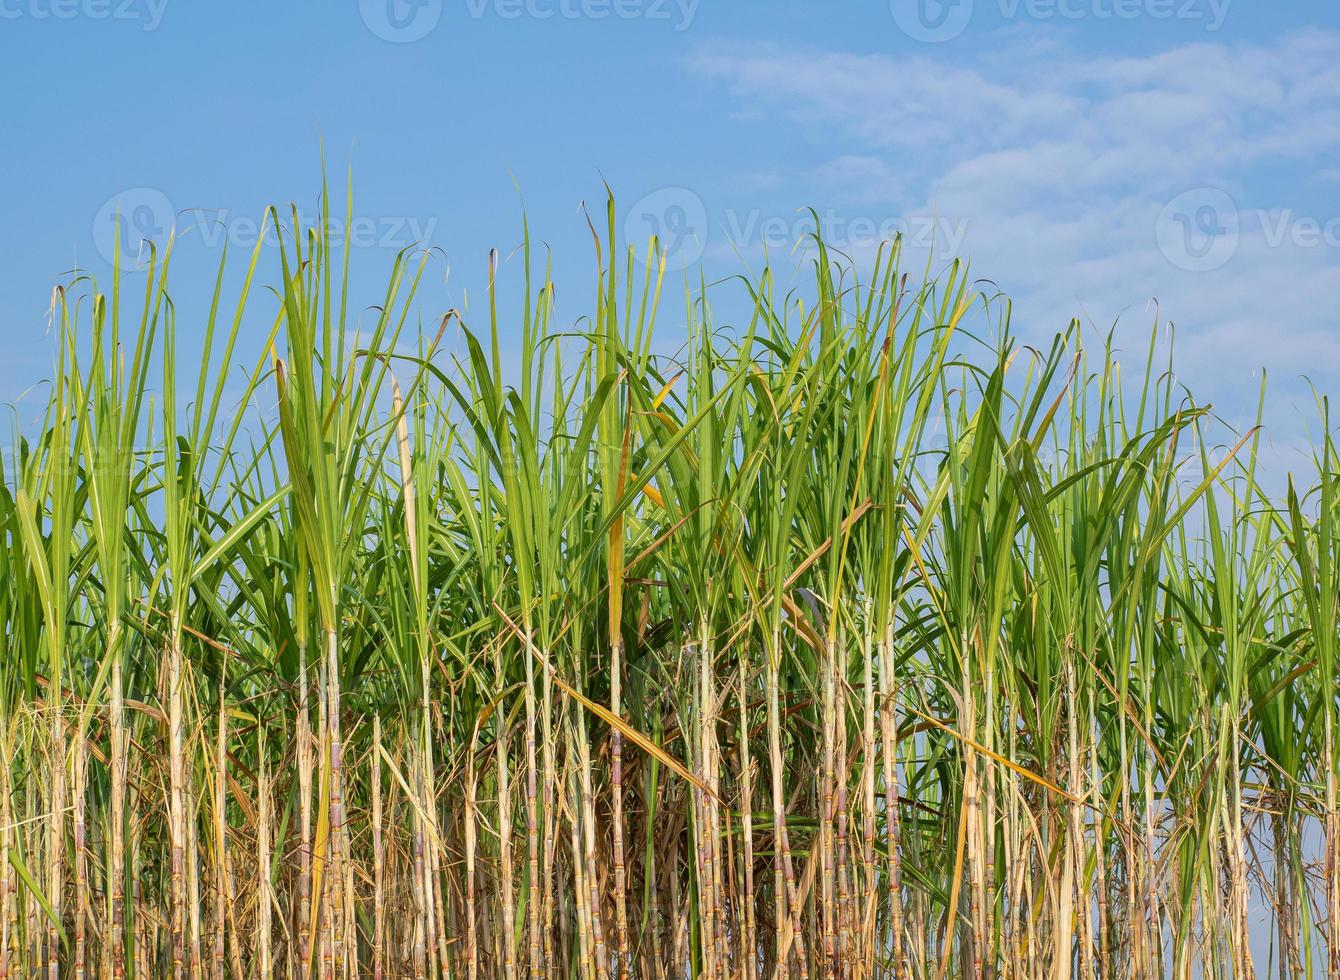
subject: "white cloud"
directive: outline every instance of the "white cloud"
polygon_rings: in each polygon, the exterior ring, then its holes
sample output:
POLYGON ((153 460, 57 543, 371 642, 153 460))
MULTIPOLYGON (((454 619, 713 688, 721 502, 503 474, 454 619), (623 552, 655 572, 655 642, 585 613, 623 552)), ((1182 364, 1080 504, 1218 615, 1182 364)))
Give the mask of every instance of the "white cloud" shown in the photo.
MULTIPOLYGON (((968 221, 963 254, 1015 299, 1016 332, 1030 341, 1048 335, 1076 314, 1105 328, 1120 315, 1133 340, 1148 329, 1150 299, 1179 327, 1179 366, 1188 381, 1219 400, 1256 399, 1251 372, 1264 364, 1284 387, 1303 373, 1334 391, 1340 378, 1340 343, 1336 332, 1340 293, 1340 199, 1296 198, 1298 182, 1326 192, 1337 171, 1327 169, 1340 145, 1340 33, 1316 32, 1249 44, 1192 43, 1138 57, 1082 54, 1049 37, 1043 58, 1012 57, 1000 47, 975 62, 950 54, 906 58, 769 46, 703 45, 689 59, 692 73, 725 86, 741 113, 798 127, 818 161, 778 176, 778 194, 863 209, 863 213, 936 214, 968 221), (1188 272, 1160 250, 1156 229, 1167 203, 1198 186, 1225 190, 1236 208, 1237 245, 1226 262, 1208 271, 1188 272), (1284 208, 1336 231, 1325 241, 1311 245, 1294 234, 1272 243, 1271 215, 1284 208), (1281 180, 1278 172, 1310 169, 1320 181, 1281 180)), ((1178 217, 1194 236, 1204 215, 1194 208, 1178 217)), ((1231 230, 1217 211, 1205 219, 1210 230, 1231 230)), ((1036 51, 1038 41, 1019 38, 1019 49, 1036 51)))

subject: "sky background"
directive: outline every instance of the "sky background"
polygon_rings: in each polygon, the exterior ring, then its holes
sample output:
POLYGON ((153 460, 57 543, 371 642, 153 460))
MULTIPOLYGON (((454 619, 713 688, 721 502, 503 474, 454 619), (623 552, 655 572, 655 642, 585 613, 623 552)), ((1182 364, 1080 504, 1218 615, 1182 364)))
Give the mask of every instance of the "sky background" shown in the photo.
MULTIPOLYGON (((0 184, 5 216, 0 242, 0 401, 16 405, 21 425, 41 412, 53 356, 47 317, 51 288, 76 267, 109 278, 115 214, 124 215, 131 277, 140 237, 161 240, 175 221, 180 242, 173 288, 185 337, 204 308, 222 240, 249 249, 265 204, 295 202, 306 216, 316 211, 322 153, 337 185, 352 166, 355 194, 354 288, 358 306, 377 302, 396 249, 424 240, 441 249, 419 303, 426 324, 454 305, 478 320, 490 247, 513 256, 524 206, 534 237, 553 247, 561 320, 575 321, 590 309, 594 257, 581 203, 599 217, 606 180, 620 202, 620 231, 638 244, 656 230, 672 245, 671 266, 717 277, 760 266, 765 250, 786 275, 804 276, 804 254, 793 249, 816 209, 827 238, 861 262, 883 238, 902 230, 915 252, 934 243, 937 266, 957 255, 1014 300, 1014 332, 1024 342, 1043 343, 1077 316, 1095 341, 1112 328, 1136 367, 1156 316, 1176 325, 1178 375, 1236 425, 1251 417, 1264 367, 1270 373, 1272 453, 1300 452, 1316 414, 1309 386, 1340 393, 1340 4, 1333 0, 857 0, 814 2, 735 0, 0 0, 0 184)), ((274 281, 278 251, 263 248, 259 281, 274 281)))

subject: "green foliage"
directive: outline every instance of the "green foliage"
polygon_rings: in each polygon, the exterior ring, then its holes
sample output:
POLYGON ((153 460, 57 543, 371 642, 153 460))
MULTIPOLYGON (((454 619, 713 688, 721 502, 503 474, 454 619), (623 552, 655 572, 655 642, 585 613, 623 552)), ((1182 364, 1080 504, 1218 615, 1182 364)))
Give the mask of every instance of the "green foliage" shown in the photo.
POLYGON ((867 976, 1248 973, 1256 962, 1297 977, 1340 955, 1337 792, 1340 467, 1324 401, 1314 464, 1274 500, 1259 461, 1261 430, 1233 434, 1156 364, 1155 328, 1141 374, 1123 380, 1110 343, 1088 347, 1074 322, 1043 352, 1014 340, 1006 301, 980 293, 960 262, 910 286, 898 241, 880 249, 867 278, 814 239, 812 284, 779 297, 774 275, 686 289, 681 322, 666 326, 660 244, 643 264, 617 240, 610 199, 592 315, 562 327, 553 284, 525 241, 511 288, 493 256, 484 326, 462 311, 434 312, 435 333, 411 324, 429 253, 398 255, 365 337, 352 334, 347 243, 332 242, 328 195, 317 228, 269 210, 282 235, 275 269, 258 243, 234 296, 225 296, 226 254, 203 318, 169 292, 171 245, 105 294, 83 278, 56 291, 57 359, 44 421, 11 455, 0 492, 0 870, 0 976, 56 960, 149 975, 198 970, 328 972, 344 957, 381 973, 769 976, 804 969, 867 976), (236 388, 234 363, 249 314, 274 324, 236 388), (186 321, 201 332, 201 370, 189 389, 177 346, 186 321), (729 288, 745 315, 720 325, 709 298, 729 288), (519 290, 515 323, 499 311, 502 288, 519 290), (144 279, 134 320, 121 287, 144 279))

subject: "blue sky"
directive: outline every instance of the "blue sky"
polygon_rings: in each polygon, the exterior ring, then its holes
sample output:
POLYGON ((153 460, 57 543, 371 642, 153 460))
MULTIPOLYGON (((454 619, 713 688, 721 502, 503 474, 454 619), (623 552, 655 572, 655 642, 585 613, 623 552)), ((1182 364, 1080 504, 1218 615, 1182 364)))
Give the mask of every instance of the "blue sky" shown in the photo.
MULTIPOLYGON (((678 266, 705 263, 710 277, 758 266, 764 249, 790 269, 804 259, 788 247, 805 229, 804 207, 818 209, 826 234, 860 261, 884 235, 902 230, 916 249, 934 240, 938 261, 958 254, 1015 299, 1015 333, 1042 342, 1077 315, 1099 336, 1116 320, 1123 347, 1138 351, 1158 309, 1177 326, 1179 373, 1237 421, 1254 405, 1261 366, 1272 374, 1271 423, 1279 443, 1297 446, 1311 409, 1304 374, 1330 393, 1340 392, 1340 7, 1332 0, 882 0, 812 3, 742 0, 230 0, 0 0, 4 230, 0 237, 0 400, 12 401, 51 370, 46 314, 52 284, 75 265, 106 277, 116 209, 136 232, 158 238, 175 219, 182 242, 174 292, 187 315, 201 306, 222 238, 248 246, 265 203, 294 201, 309 215, 316 204, 321 148, 338 181, 352 164, 356 199, 355 285, 364 304, 375 302, 395 247, 426 238, 448 255, 449 279, 438 265, 420 303, 430 323, 449 305, 476 309, 490 246, 507 255, 520 239, 522 200, 535 235, 554 247, 562 316, 574 320, 587 310, 593 254, 580 203, 601 204, 603 179, 615 189, 630 239, 659 228, 675 245, 678 266)), ((32 392, 19 400, 21 416, 41 408, 32 392)))

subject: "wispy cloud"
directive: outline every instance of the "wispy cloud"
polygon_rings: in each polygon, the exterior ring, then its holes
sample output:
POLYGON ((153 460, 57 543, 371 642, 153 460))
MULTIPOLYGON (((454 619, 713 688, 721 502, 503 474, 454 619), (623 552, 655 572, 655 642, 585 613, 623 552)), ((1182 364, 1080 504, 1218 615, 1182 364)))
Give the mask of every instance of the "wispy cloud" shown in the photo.
POLYGON ((963 253, 1014 297, 1019 332, 1029 338, 1052 332, 1074 314, 1105 327, 1120 315, 1142 333, 1151 322, 1150 301, 1179 326, 1184 374, 1200 385, 1252 399, 1250 374, 1262 365, 1287 378, 1306 374, 1334 390, 1340 378, 1340 343, 1336 331, 1340 294, 1340 201, 1334 193, 1334 151, 1340 147, 1340 33, 1315 32, 1246 44, 1198 42, 1133 57, 1080 53, 1058 33, 1026 38, 1007 32, 991 54, 967 61, 960 51, 900 57, 775 46, 701 45, 688 60, 692 74, 724 87, 741 115, 796 127, 814 154, 809 164, 772 175, 780 190, 848 196, 841 203, 882 203, 897 212, 947 215, 967 220, 963 253), (1300 172, 1331 178, 1296 182, 1279 175, 1300 172))

